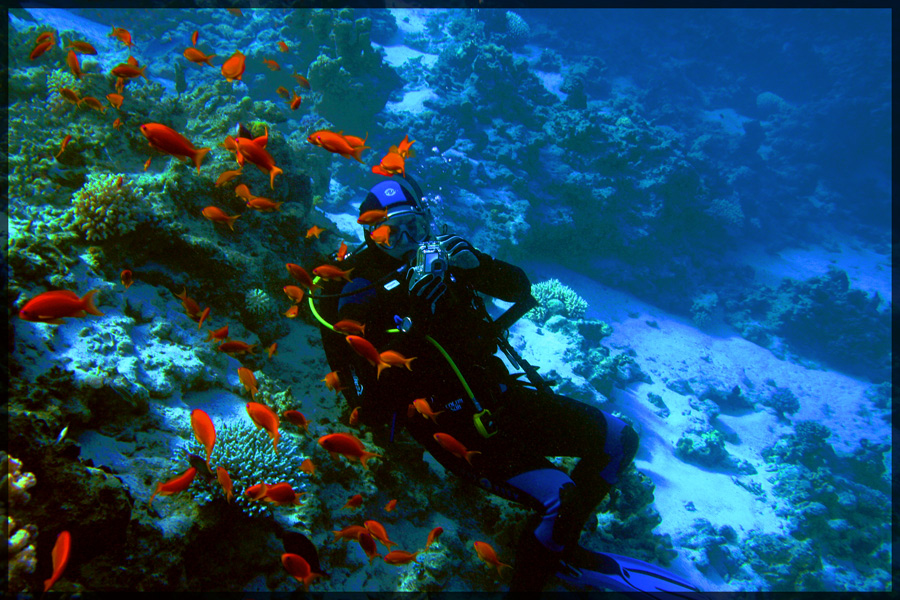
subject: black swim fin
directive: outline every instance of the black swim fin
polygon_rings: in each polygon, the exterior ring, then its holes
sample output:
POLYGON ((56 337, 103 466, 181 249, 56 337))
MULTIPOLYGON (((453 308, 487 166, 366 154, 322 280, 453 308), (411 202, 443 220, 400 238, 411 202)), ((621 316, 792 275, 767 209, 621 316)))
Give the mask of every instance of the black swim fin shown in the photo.
POLYGON ((708 600, 709 597, 704 594, 695 586, 683 578, 667 570, 637 559, 614 554, 594 552, 576 546, 568 558, 562 561, 556 575, 560 579, 577 587, 597 590, 602 588, 625 593, 631 597, 639 599, 670 600, 708 600))

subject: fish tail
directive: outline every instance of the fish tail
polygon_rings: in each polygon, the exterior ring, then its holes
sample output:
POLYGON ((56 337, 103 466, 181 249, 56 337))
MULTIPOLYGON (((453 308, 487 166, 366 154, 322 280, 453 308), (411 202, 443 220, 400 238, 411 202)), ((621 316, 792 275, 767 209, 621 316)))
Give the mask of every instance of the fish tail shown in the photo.
MULTIPOLYGON (((140 69, 140 76, 145 78, 144 79, 147 81, 149 81, 144 72, 146 70, 147 66, 146 64, 145 66, 140 69)), ((129 47, 133 45, 134 44, 129 44, 129 47)))
POLYGON ((233 225, 234 221, 240 217, 242 215, 236 215, 232 217, 228 217, 227 221, 228 225, 232 232, 233 231, 234 231, 233 225))
POLYGON ((283 170, 278 167, 273 165, 270 171, 270 186, 274 191, 274 177, 278 174, 283 174, 283 170))
POLYGON ((367 461, 371 458, 376 457, 381 458, 380 454, 364 451, 359 460, 365 470, 368 470, 367 461))
POLYGON ((471 461, 472 456, 477 454, 481 454, 481 452, 479 451, 467 451, 466 454, 465 458, 470 465, 472 465, 472 459, 471 461))
POLYGON ((210 150, 210 148, 201 148, 195 152, 192 158, 197 168, 198 174, 200 174, 200 167, 202 162, 206 155, 210 150))
POLYGON ((217 55, 213 54, 207 56, 204 62, 210 66, 215 66, 211 63, 211 59, 217 55))
POLYGON ((383 361, 378 363, 377 368, 377 373, 376 377, 377 381, 380 377, 380 373, 386 368, 389 368, 391 365, 383 361))
POLYGON ((86 294, 81 299, 81 301, 84 305, 84 311, 90 314, 97 316, 104 316, 104 313, 100 312, 97 308, 94 302, 94 298, 95 294, 100 290, 94 289, 86 294))
POLYGON ((370 147, 363 145, 353 149, 351 154, 358 162, 363 163, 362 158, 361 160, 361 155, 364 150, 370 147))

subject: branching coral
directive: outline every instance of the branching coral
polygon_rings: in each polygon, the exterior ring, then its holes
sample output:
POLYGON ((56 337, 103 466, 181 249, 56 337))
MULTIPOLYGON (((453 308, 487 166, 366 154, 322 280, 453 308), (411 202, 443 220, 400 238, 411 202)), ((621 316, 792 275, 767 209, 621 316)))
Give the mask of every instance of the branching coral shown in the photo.
MULTIPOLYGON (((36 564, 36 552, 35 547, 38 531, 34 525, 22 525, 8 514, 7 519, 8 551, 8 591, 12 596, 26 590, 28 576, 35 572, 36 564)), ((20 461, 4 453, 3 484, 8 494, 8 510, 26 503, 30 498, 27 490, 36 484, 36 480, 33 474, 21 470, 22 465, 20 461)))
POLYGON ((539 305, 524 315, 535 322, 540 324, 553 315, 560 314, 571 319, 578 319, 582 318, 587 308, 587 302, 572 289, 555 278, 532 285, 532 293, 539 305))
POLYGON ((276 310, 276 306, 272 298, 266 291, 259 288, 254 288, 246 293, 245 298, 245 306, 248 311, 255 316, 259 317, 272 313, 276 310))
POLYGON ((115 174, 90 174, 88 181, 73 197, 72 219, 71 228, 82 233, 87 241, 100 241, 112 237, 124 235, 131 232, 139 222, 140 206, 131 184, 122 176, 115 174))
MULTIPOLYGON (((265 502, 251 500, 243 494, 247 488, 260 483, 275 484, 287 481, 298 494, 305 489, 307 475, 300 470, 299 466, 305 458, 294 441, 282 433, 276 454, 271 439, 263 429, 255 430, 253 426, 242 421, 227 424, 217 429, 216 443, 210 458, 210 464, 214 473, 217 466, 221 466, 227 471, 233 484, 233 501, 247 514, 253 516, 268 514, 286 507, 277 507, 265 502)), ((215 500, 225 502, 224 492, 216 480, 206 481, 197 476, 190 492, 198 503, 205 504, 215 500)), ((207 451, 192 437, 187 445, 188 452, 205 457, 207 451)))

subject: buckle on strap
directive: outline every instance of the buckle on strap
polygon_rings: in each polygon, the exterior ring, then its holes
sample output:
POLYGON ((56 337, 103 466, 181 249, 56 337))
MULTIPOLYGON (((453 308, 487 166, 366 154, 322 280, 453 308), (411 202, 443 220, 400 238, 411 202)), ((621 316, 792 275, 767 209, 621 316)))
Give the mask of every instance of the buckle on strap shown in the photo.
POLYGON ((485 438, 488 438, 496 434, 498 431, 497 425, 492 416, 491 411, 487 409, 483 409, 473 415, 473 421, 476 429, 481 436, 485 438))

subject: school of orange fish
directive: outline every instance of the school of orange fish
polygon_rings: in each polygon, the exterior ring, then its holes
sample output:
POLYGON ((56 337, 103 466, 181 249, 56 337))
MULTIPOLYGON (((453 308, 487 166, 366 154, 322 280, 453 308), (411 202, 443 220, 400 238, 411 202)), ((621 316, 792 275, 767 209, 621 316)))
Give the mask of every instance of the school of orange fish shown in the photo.
MULTIPOLYGON (((26 321, 48 324, 62 324, 64 318, 104 315, 95 306, 96 289, 81 296, 69 290, 51 290, 35 296, 20 309, 19 317, 26 321)), ((284 173, 267 150, 268 131, 255 138, 240 125, 238 137, 227 136, 221 145, 235 156, 239 168, 220 173, 214 185, 218 187, 239 178, 247 161, 269 175, 272 190, 276 175, 284 173)), ((353 525, 334 532, 335 540, 356 540, 371 562, 377 556, 393 566, 415 562, 418 554, 390 548, 395 544, 378 521, 366 520, 362 526, 353 525), (377 553, 376 540, 382 543, 388 551, 383 557, 377 553)), ((145 123, 139 127, 151 148, 185 162, 191 159, 199 172, 209 148, 197 148, 183 135, 162 123, 145 123)), ((365 324, 345 319, 333 325, 355 351, 377 369, 377 378, 385 368, 404 367, 410 370, 413 359, 394 351, 379 352, 365 337, 365 324)), ((305 293, 313 293, 319 280, 350 280, 350 273, 328 263, 312 269, 315 280, 300 266, 289 262, 285 267, 300 286, 288 285, 283 289, 293 305, 283 316, 296 319, 305 293)), ((258 390, 254 372, 244 366, 238 368, 239 380, 252 397, 245 407, 253 424, 269 433, 275 453, 280 436, 278 415, 271 408, 253 401, 258 390)), ((309 143, 344 157, 361 161, 367 139, 322 129, 307 136, 309 143)), ((367 460, 381 455, 366 451, 361 441, 350 433, 338 432, 319 437, 318 444, 335 458, 341 455, 367 469, 367 460)), ((281 506, 300 506, 300 495, 286 482, 271 483, 261 482, 243 491, 248 498, 281 506)), ((145 75, 147 67, 132 56, 111 70, 116 92, 105 96, 110 105, 120 112, 126 98, 123 94, 129 81, 145 75)), ((408 135, 397 145, 392 147, 370 171, 383 176, 405 175, 405 160, 415 155, 408 135)), ((204 410, 194 409, 189 419, 197 441, 205 447, 207 469, 217 435, 212 420, 204 410)), ((60 534, 52 551, 53 575, 43 583, 46 593, 62 575, 71 552, 71 536, 67 530, 60 534)), ((285 570, 308 590, 310 583, 323 574, 314 572, 306 558, 287 552, 280 557, 285 570)), ((216 343, 218 350, 233 356, 255 352, 256 345, 228 338, 228 325, 209 331, 206 340, 216 343)), ((172 479, 158 483, 148 503, 148 509, 157 495, 168 496, 189 490, 198 469, 193 466, 172 479)), ((68 40, 66 64, 77 80, 92 74, 82 72, 78 54, 98 54, 91 44, 77 40, 68 40)), ((280 210, 282 203, 252 194, 246 184, 237 184, 234 191, 251 210, 269 213, 280 210)), ((242 80, 247 58, 238 50, 220 66, 226 81, 242 80)), ((477 451, 469 451, 449 434, 438 433, 433 437, 446 451, 470 463, 477 451)), ((211 313, 187 295, 186 288, 178 295, 186 314, 201 327, 211 313)), ((57 92, 70 103, 106 113, 106 107, 93 96, 81 97, 73 90, 61 86, 57 92)), ((216 53, 207 55, 196 48, 200 31, 194 31, 183 56, 193 63, 211 66, 216 53)), ((218 207, 208 206, 201 211, 202 216, 214 223, 225 224, 234 232, 234 223, 241 215, 228 215, 218 207)), ((38 34, 28 59, 37 60, 56 43, 53 30, 38 34)), ((491 545, 478 541, 473 544, 478 558, 498 569, 511 566, 500 561, 491 545)), ((409 404, 409 417, 417 412, 437 423, 437 416, 424 398, 409 404)), ((226 470, 218 465, 215 475, 228 502, 234 495, 233 485, 226 470)), ((297 409, 283 412, 282 418, 308 433, 309 421, 297 409)), ((368 211, 358 218, 358 224, 377 225, 386 218, 386 211, 368 211)), ((390 226, 382 225, 371 232, 374 242, 390 246, 390 226)), ((302 103, 298 93, 279 87, 275 92, 287 100, 292 111, 302 103)), ((115 26, 110 34, 130 49, 134 44, 129 30, 115 26)), ((330 372, 322 381, 337 394, 343 388, 336 372, 330 372)), ((120 277, 126 291, 134 282, 134 272, 125 268, 120 277)), ((342 508, 359 508, 364 498, 356 493, 342 508)), ((436 527, 427 535, 426 550, 440 535, 444 529, 436 527)), ((298 468, 313 476, 315 465, 307 458, 298 468)), ((318 237, 325 230, 313 225, 305 238, 318 237)), ((293 72, 301 88, 310 89, 308 79, 293 72)), ((64 136, 57 158, 65 151, 73 136, 64 136)), ((342 241, 335 258, 342 261, 348 248, 342 241)), ((281 66, 272 59, 261 59, 274 72, 281 66)), ((357 427, 359 407, 351 413, 349 424, 357 427)), ((267 348, 269 359, 277 352, 277 342, 267 348)), ((280 52, 291 50, 284 41, 277 43, 280 52)), ((383 508, 389 512, 396 508, 396 498, 383 508)), ((112 125, 119 130, 124 124, 118 116, 112 125)), ((242 16, 240 9, 226 9, 237 16, 242 16)), ((148 157, 143 170, 151 165, 148 157)))

